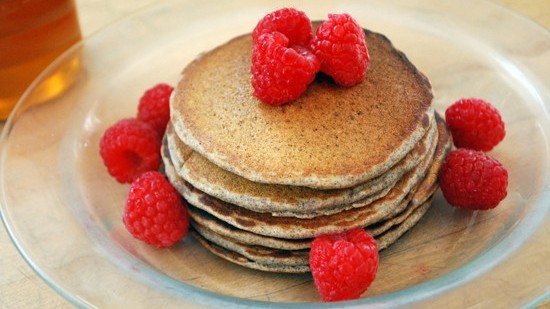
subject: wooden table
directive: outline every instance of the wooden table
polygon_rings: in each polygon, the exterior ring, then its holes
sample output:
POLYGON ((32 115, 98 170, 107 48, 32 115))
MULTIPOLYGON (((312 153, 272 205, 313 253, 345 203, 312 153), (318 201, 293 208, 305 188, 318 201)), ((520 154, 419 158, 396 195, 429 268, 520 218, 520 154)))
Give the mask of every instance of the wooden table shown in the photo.
MULTIPOLYGON (((72 306, 54 291, 34 273, 19 254, 6 233, 4 226, 0 224, 0 308, 68 308, 72 306)), ((120 1, 98 0, 76 0, 83 34, 85 38, 112 22, 133 12, 141 9, 159 0, 126 0, 120 1)), ((497 2, 531 18, 550 30, 550 1, 546 0, 517 1, 512 0, 498 0, 497 2)), ((540 306, 543 307, 550 307, 550 299, 540 306)), ((0 122, 0 132, 3 128, 4 124, 0 122)), ((550 250, 549 245, 546 250, 550 250)))

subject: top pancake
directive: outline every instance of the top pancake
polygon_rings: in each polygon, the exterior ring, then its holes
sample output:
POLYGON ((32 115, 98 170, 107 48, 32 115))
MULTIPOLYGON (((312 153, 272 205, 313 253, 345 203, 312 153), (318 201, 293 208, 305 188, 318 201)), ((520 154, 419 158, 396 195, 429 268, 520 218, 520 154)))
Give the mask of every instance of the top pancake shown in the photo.
POLYGON ((371 62, 365 80, 354 87, 346 88, 337 85, 326 76, 320 75, 299 99, 283 106, 270 106, 261 102, 253 96, 250 73, 252 44, 250 35, 240 36, 201 56, 185 68, 171 100, 171 121, 177 134, 184 143, 216 165, 249 180, 264 183, 304 186, 323 189, 351 187, 380 175, 404 157, 424 135, 430 124, 430 106, 433 96, 430 83, 425 76, 414 67, 403 53, 397 50, 385 36, 365 30, 371 62))

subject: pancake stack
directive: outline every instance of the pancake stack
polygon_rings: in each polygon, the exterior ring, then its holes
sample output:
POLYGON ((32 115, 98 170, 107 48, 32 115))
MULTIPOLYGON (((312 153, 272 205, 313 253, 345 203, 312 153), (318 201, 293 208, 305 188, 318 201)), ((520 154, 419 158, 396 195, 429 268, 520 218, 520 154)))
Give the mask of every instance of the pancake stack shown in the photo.
POLYGON ((186 67, 171 99, 171 119, 164 138, 162 154, 166 176, 188 202, 194 236, 209 250, 222 258, 247 267, 266 271, 296 273, 309 272, 308 251, 311 242, 317 235, 340 232, 353 228, 364 228, 377 239, 379 250, 386 248, 417 223, 430 206, 433 194, 437 189, 437 173, 452 143, 444 121, 431 107, 433 96, 429 80, 383 35, 365 30, 371 62, 365 80, 354 87, 346 88, 337 85, 328 77, 320 74, 299 99, 283 106, 268 106, 252 96, 250 68, 252 45, 251 35, 240 36, 201 56, 186 67))

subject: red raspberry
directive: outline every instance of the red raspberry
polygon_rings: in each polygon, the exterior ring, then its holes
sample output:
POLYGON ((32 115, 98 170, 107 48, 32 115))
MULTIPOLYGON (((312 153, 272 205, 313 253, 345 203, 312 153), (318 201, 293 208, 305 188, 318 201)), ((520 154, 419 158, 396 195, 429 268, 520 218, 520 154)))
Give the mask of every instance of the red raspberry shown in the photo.
POLYGON ((359 298, 362 293, 365 292, 375 278, 378 267, 379 256, 375 239, 363 229, 357 228, 338 234, 317 236, 312 243, 309 260, 311 270, 315 284, 324 301, 333 301, 353 299, 359 298))
POLYGON ((268 14, 261 19, 256 26, 252 34, 254 43, 257 43, 260 36, 265 33, 281 32, 283 34, 289 39, 289 46, 298 45, 308 46, 313 36, 313 32, 311 22, 304 12, 291 8, 284 8, 268 14))
POLYGON ((183 238, 187 233, 189 225, 189 221, 187 209, 178 193, 162 174, 156 171, 151 171, 143 174, 132 182, 128 193, 123 216, 123 222, 128 230, 134 237, 158 248, 165 248, 174 244, 183 238))
POLYGON ((146 171, 157 170, 160 166, 160 153, 161 141, 160 137, 150 125, 134 118, 129 118, 120 120, 105 131, 100 141, 100 154, 109 173, 120 183, 129 183, 146 171))
POLYGON ((170 118, 169 103, 171 94, 173 90, 173 87, 167 84, 161 83, 145 91, 139 101, 137 118, 152 125, 157 132, 162 136, 164 133, 168 122, 170 118))
POLYGON ((454 144, 458 148, 467 148, 475 150, 489 151, 501 141, 502 141, 505 135, 505 125, 497 109, 489 103, 481 99, 475 98, 462 99, 454 103, 446 110, 445 115, 446 121, 452 135, 454 144))
POLYGON ((439 184, 443 194, 448 203, 456 207, 464 208, 474 210, 484 210, 491 209, 497 206, 507 195, 508 173, 501 163, 482 152, 468 149, 461 148, 450 152, 441 168, 439 176, 439 184))
POLYGON ((296 99, 306 90, 308 84, 312 82, 316 73, 319 69, 319 61, 310 51, 303 47, 297 46, 289 47, 289 42, 288 38, 279 32, 261 34, 253 48, 252 63, 251 71, 252 75, 252 84, 254 88, 254 95, 265 103, 273 105, 280 105, 296 99))
POLYGON ((311 51, 321 60, 321 71, 329 75, 339 84, 347 87, 352 86, 362 81, 365 77, 369 62, 370 61, 364 32, 355 20, 349 14, 329 14, 329 19, 321 24, 317 30, 316 34, 311 43, 311 51))

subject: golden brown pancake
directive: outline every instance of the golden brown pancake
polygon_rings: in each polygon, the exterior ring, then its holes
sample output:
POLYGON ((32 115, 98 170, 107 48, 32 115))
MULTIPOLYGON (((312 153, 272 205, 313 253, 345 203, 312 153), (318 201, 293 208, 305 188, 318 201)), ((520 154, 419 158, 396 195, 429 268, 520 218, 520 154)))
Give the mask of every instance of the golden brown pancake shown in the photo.
MULTIPOLYGON (((209 251, 229 261, 249 268, 273 272, 296 273, 302 273, 309 272, 309 250, 283 250, 243 243, 231 238, 220 235, 213 231, 196 224, 195 221, 193 234, 209 251)), ((408 216, 388 230, 376 237, 377 245, 379 251, 385 249, 414 226, 421 218, 431 205, 431 201, 427 201, 414 209, 408 216)))
POLYGON ((245 244, 263 246, 276 249, 285 250, 294 250, 309 249, 312 238, 296 239, 286 239, 261 235, 240 229, 216 218, 208 213, 197 208, 193 208, 192 223, 194 225, 206 226, 211 230, 221 235, 228 237, 245 244))
POLYGON ((184 186, 179 186, 174 176, 167 173, 170 180, 189 203, 215 216, 221 220, 240 228, 262 235, 294 239, 299 238, 314 237, 321 234, 341 232, 352 228, 364 226, 378 221, 390 213, 402 203, 409 202, 403 200, 421 175, 416 173, 410 172, 383 197, 364 205, 356 205, 346 206, 353 208, 329 215, 322 215, 311 218, 281 217, 273 216, 268 213, 258 213, 220 200, 203 193, 184 181, 184 186))
POLYGON ((279 264, 292 266, 299 265, 308 265, 309 250, 305 249, 299 250, 284 250, 276 249, 259 245, 252 245, 240 242, 232 238, 219 234, 205 226, 193 222, 193 229, 208 241, 244 256, 261 264, 279 264))
POLYGON ((214 254, 226 260, 239 265, 249 268, 264 271, 270 272, 285 273, 306 273, 310 271, 309 265, 296 265, 292 266, 279 264, 263 264, 245 257, 242 255, 218 245, 208 241, 199 234, 198 232, 192 231, 194 237, 207 249, 214 254))
MULTIPOLYGON (((446 147, 449 139, 445 124, 441 126, 442 120, 438 117, 439 123, 438 127, 440 137, 427 158, 416 168, 405 175, 385 196, 378 199, 360 204, 356 202, 349 205, 342 205, 342 211, 329 215, 320 215, 309 219, 284 217, 275 217, 268 213, 257 213, 241 207, 227 203, 198 190, 177 175, 173 170, 167 169, 167 176, 189 203, 238 228, 262 235, 275 237, 296 239, 314 237, 321 234, 339 232, 356 227, 363 227, 377 222, 386 218, 389 214, 399 212, 395 209, 404 209, 414 194, 409 194, 418 184, 423 179, 433 162, 433 154, 437 152, 438 148, 446 147)), ((172 166, 170 159, 163 156, 166 166, 172 166)), ((441 160, 444 153, 439 151, 439 156, 436 161, 441 160)), ((191 214, 196 210, 190 209, 191 214)))
POLYGON ((419 164, 433 144, 437 142, 437 131, 436 124, 432 124, 428 131, 411 152, 384 174, 367 182, 351 188, 324 190, 314 189, 306 187, 259 183, 251 181, 220 168, 189 148, 174 134, 171 125, 167 128, 166 139, 172 161, 178 174, 197 189, 222 200, 258 212, 269 212, 274 215, 285 216, 311 217, 321 212, 326 214, 332 211, 322 211, 334 208, 338 205, 351 203, 379 193, 379 197, 384 194, 407 172, 419 164))
POLYGON ((185 68, 171 100, 171 122, 179 138, 187 145, 211 162, 228 171, 255 182, 329 189, 352 187, 383 174, 407 155, 424 135, 429 126, 433 113, 430 106, 433 96, 429 81, 384 35, 365 30, 371 60, 365 80, 354 87, 346 88, 335 85, 331 79, 324 77, 318 78, 299 99, 283 106, 274 107, 262 103, 253 96, 250 72, 252 43, 250 35, 240 36, 201 56, 185 68))

